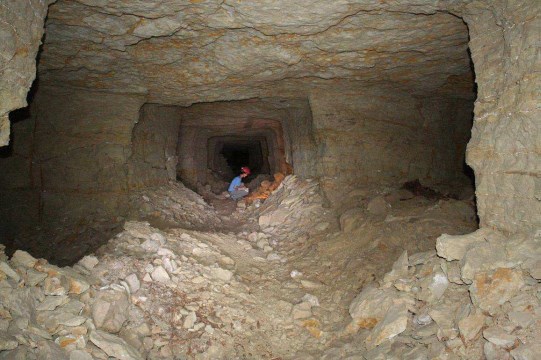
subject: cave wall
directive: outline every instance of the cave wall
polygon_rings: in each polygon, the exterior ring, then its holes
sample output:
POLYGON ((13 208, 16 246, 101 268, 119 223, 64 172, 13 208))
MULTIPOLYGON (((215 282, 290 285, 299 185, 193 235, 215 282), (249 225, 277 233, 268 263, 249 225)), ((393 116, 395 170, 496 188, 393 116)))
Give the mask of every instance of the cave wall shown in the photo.
POLYGON ((139 120, 134 126, 132 140, 132 154, 128 161, 129 169, 129 188, 133 190, 163 185, 170 180, 176 180, 177 148, 178 135, 180 123, 180 119, 178 107, 166 106, 162 106, 154 104, 145 104, 141 110, 139 120))
POLYGON ((34 165, 32 159, 33 150, 34 118, 28 118, 11 124, 11 140, 8 146, 1 148, 0 166, 0 240, 4 243, 9 243, 22 231, 37 223, 40 219, 40 195, 39 188, 35 186, 35 182, 40 180, 32 176, 34 165))
POLYGON ((128 191, 128 160, 131 155, 132 130, 139 117, 139 111, 143 103, 143 98, 138 96, 106 93, 70 89, 46 88, 37 91, 35 112, 36 124, 33 162, 38 163, 39 185, 42 193, 43 213, 52 219, 60 219, 66 216, 72 219, 82 219, 94 213, 98 216, 122 215, 126 206, 126 195, 128 191))
POLYGON ((0 160, 2 174, 0 182, 2 190, 1 212, 9 217, 3 219, 4 226, 14 231, 41 223, 47 225, 66 224, 98 218, 110 218, 125 214, 128 204, 129 178, 129 162, 132 152, 132 130, 139 118, 139 111, 143 103, 143 98, 138 96, 104 93, 84 90, 64 89, 53 87, 40 87, 31 106, 31 118, 16 123, 14 127, 14 155, 0 160), (20 212, 12 213, 13 201, 22 206, 20 212))
POLYGON ((36 76, 36 57, 44 30, 43 26, 49 5, 53 0, 9 0, 0 2, 0 147, 9 144, 10 131, 9 112, 16 109, 26 106, 27 93, 36 76))
POLYGON ((471 125, 471 100, 416 98, 398 91, 377 89, 366 89, 355 92, 344 90, 335 93, 323 92, 313 92, 310 98, 314 122, 314 132, 319 155, 318 170, 330 201, 337 201, 355 187, 376 187, 397 185, 409 180, 418 179, 434 182, 451 182, 461 176, 464 150, 471 125))
POLYGON ((197 189, 197 182, 205 182, 207 170, 207 141, 210 136, 209 131, 207 130, 189 126, 185 126, 181 123, 179 138, 178 153, 177 176, 185 185, 193 189, 197 189))
POLYGON ((286 158, 286 162, 292 166, 295 174, 304 178, 315 178, 319 176, 317 168, 318 157, 314 135, 312 112, 308 99, 297 102, 296 106, 288 108, 283 121, 284 150, 286 158))
POLYGON ((539 48, 541 29, 541 1, 522 1, 498 1, 486 3, 473 3, 466 8, 465 18, 470 30, 470 47, 475 68, 478 94, 475 104, 475 119, 472 131, 472 138, 468 146, 467 161, 474 170, 476 177, 476 193, 481 227, 490 227, 507 232, 528 232, 541 230, 541 114, 539 106, 541 75, 541 62, 539 48))

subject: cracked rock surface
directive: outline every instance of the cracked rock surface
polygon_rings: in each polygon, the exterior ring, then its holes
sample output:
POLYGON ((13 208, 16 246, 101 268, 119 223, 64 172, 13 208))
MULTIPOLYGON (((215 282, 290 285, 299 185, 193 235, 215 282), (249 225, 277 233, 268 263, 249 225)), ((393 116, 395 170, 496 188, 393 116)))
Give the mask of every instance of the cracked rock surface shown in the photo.
POLYGON ((468 40, 466 26, 461 19, 448 13, 451 8, 458 8, 469 1, 456 1, 452 5, 419 0, 414 6, 405 1, 378 2, 368 1, 260 1, 256 2, 234 1, 167 1, 159 0, 126 2, 94 0, 60 1, 51 6, 46 26, 47 36, 39 71, 42 81, 79 87, 146 94, 150 102, 185 105, 196 102, 282 95, 296 97, 300 93, 308 94, 311 88, 344 82, 355 88, 368 85, 395 86, 426 94, 436 91, 462 97, 470 97, 472 83, 467 46, 468 40), (465 83, 451 91, 447 85, 465 83))

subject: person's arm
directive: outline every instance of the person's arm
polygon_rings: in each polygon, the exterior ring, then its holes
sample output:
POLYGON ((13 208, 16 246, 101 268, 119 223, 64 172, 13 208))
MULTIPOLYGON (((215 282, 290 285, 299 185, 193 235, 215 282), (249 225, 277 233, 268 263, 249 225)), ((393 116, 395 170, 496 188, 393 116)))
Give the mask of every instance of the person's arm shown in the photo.
POLYGON ((239 177, 237 177, 233 179, 228 189, 229 193, 230 192, 237 190, 239 186, 240 183, 241 185, 241 181, 239 177))

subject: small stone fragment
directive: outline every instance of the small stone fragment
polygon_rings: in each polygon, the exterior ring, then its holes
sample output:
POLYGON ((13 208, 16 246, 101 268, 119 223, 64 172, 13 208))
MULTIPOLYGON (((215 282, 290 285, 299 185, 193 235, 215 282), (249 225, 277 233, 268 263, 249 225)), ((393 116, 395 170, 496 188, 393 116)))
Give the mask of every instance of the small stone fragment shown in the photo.
POLYGON ((445 292, 449 285, 449 281, 443 272, 437 272, 432 275, 432 279, 428 287, 431 294, 429 298, 430 302, 441 298, 445 292))
POLYGON ((92 317, 97 328, 105 330, 113 333, 118 333, 127 319, 127 310, 129 306, 129 302, 126 293, 122 291, 107 290, 109 291, 102 291, 97 294, 97 298, 92 307, 92 317))
POLYGON ((541 343, 537 342, 533 342, 528 344, 523 344, 518 347, 510 352, 514 360, 537 360, 541 359, 541 343))
POLYGON ((132 273, 125 278, 125 280, 129 287, 130 291, 132 294, 136 292, 140 289, 140 282, 136 274, 132 273))
POLYGON ((20 250, 16 250, 11 259, 11 262, 16 266, 20 266, 28 268, 33 268, 38 260, 25 251, 20 250))
POLYGON ((376 325, 365 341, 366 346, 369 350, 379 345, 385 341, 391 339, 406 330, 408 319, 408 309, 403 305, 393 305, 388 311, 384 319, 376 325))
POLYGON ((57 296, 64 295, 68 294, 67 283, 65 287, 60 278, 56 277, 47 277, 44 281, 43 289, 45 295, 50 295, 57 296))
POLYGON ((270 252, 266 258, 269 261, 282 261, 282 258, 277 254, 273 252, 270 252))
POLYGON ((323 285, 323 284, 316 282, 308 280, 300 280, 302 287, 306 289, 317 289, 322 287, 323 285))
POLYGON ((99 261, 96 256, 92 255, 85 255, 80 261, 79 259, 79 264, 83 266, 85 268, 89 270, 92 270, 99 262, 99 261))
POLYGON ((523 328, 527 328, 533 323, 534 319, 531 313, 527 312, 519 311, 512 311, 508 313, 508 317, 510 321, 514 324, 523 328))
POLYGON ((480 314, 472 314, 462 319, 458 322, 458 326, 461 334, 466 341, 471 341, 476 338, 476 337, 485 323, 485 315, 478 313, 480 314))
POLYGON ((141 244, 141 247, 146 251, 150 253, 154 253, 157 252, 160 247, 160 243, 151 239, 148 239, 141 244))
POLYGON ((396 304, 411 304, 415 301, 411 297, 403 293, 399 293, 395 290, 391 288, 380 289, 372 286, 366 286, 361 292, 352 302, 349 308, 349 312, 354 321, 362 328, 371 328, 374 326, 385 317, 390 307, 396 304))
POLYGON ((311 317, 312 315, 311 309, 312 305, 308 302, 301 302, 301 303, 294 305, 292 311, 291 316, 292 314, 293 319, 302 319, 311 317))
POLYGON ((45 273, 39 272, 33 269, 28 269, 26 273, 26 278, 25 283, 29 286, 35 286, 37 285, 47 278, 47 274, 45 273))
POLYGON ((98 347, 102 350, 108 355, 117 358, 121 360, 142 360, 143 358, 139 352, 134 348, 128 344, 122 339, 117 336, 108 333, 103 331, 95 330, 90 333, 89 340, 98 347))
POLYGON ((0 332, 0 351, 11 350, 15 349, 19 344, 17 340, 13 337, 4 332, 0 332))
POLYGON ((481 244, 486 244, 488 235, 487 230, 481 229, 472 233, 463 235, 454 235, 442 234, 436 241, 437 255, 449 261, 454 260, 461 260, 469 249, 474 246, 481 244))
POLYGON ((524 285, 524 281, 521 272, 516 270, 504 268, 500 268, 491 273, 484 272, 476 274, 472 284, 469 289, 473 304, 492 314, 503 304, 517 294, 524 285))
POLYGON ((489 271, 497 268, 508 267, 509 263, 504 246, 499 244, 481 244, 483 245, 476 246, 468 250, 461 262, 461 273, 462 279, 465 283, 470 284, 476 274, 483 271, 489 271))
POLYGON ((231 280, 234 274, 229 270, 224 269, 222 268, 219 267, 215 268, 211 268, 210 271, 211 276, 216 279, 226 282, 232 281, 231 280))
POLYGON ((408 268, 409 264, 408 255, 407 251, 404 251, 401 255, 398 260, 396 260, 392 267, 392 270, 384 276, 384 282, 391 282, 401 278, 407 277, 408 273, 408 268))
POLYGON ((66 294, 61 296, 46 296, 45 300, 41 303, 36 306, 37 311, 50 311, 55 310, 58 306, 66 304, 69 300, 69 298, 66 294))
POLYGON ((191 311, 186 317, 184 320, 183 324, 183 328, 188 329, 189 329, 193 328, 197 319, 196 313, 193 311, 191 311))
POLYGON ((511 356, 508 352, 488 341, 484 343, 483 348, 483 352, 486 360, 510 360, 511 356))
POLYGON ((0 271, 1 271, 7 275, 10 278, 18 282, 20 281, 20 277, 6 262, 0 261, 0 271))
POLYGON ((498 346, 505 348, 510 348, 515 344, 516 336, 511 335, 507 334, 504 330, 498 327, 494 326, 488 328, 483 331, 483 335, 485 339, 498 346))
POLYGON ((157 266, 153 271, 151 274, 152 279, 159 282, 166 283, 170 282, 170 277, 166 270, 161 266, 157 266))

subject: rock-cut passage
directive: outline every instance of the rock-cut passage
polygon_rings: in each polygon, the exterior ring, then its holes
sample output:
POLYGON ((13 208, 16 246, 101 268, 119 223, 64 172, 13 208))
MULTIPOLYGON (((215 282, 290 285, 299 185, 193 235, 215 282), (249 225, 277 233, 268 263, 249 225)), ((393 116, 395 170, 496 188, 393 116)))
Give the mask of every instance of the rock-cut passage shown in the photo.
POLYGON ((485 359, 532 360, 541 358, 541 232, 539 126, 536 93, 540 79, 538 40, 541 2, 524 0, 507 1, 214 1, 29 0, 0 2, 0 145, 0 209, 0 359, 150 359, 416 359, 485 359), (246 180, 250 196, 234 202, 225 189, 243 165, 253 170, 246 180), (465 161, 475 169, 475 180, 465 161))

